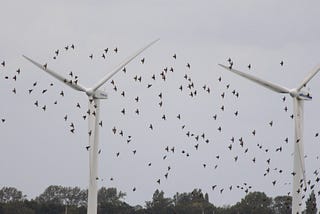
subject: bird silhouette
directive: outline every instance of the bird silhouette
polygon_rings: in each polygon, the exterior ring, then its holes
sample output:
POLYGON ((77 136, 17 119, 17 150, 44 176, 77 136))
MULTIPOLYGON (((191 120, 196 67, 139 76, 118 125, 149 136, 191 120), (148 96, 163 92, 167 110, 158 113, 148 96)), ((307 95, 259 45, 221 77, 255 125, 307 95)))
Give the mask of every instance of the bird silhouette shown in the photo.
POLYGON ((166 120, 166 116, 167 115, 163 114, 162 119, 165 120, 166 120))
POLYGON ((122 114, 125 115, 125 109, 124 107, 121 111, 122 114))
POLYGON ((115 135, 117 130, 116 128, 117 127, 113 127, 112 131, 115 135))

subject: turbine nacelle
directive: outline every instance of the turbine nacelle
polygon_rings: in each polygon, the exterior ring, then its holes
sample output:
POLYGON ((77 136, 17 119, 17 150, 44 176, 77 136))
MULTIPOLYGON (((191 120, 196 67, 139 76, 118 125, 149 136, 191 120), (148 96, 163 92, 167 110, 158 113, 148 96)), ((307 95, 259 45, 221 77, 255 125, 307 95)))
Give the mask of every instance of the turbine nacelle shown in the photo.
POLYGON ((300 90, 298 98, 301 100, 311 101, 312 99, 312 97, 309 92, 301 91, 300 90))
POLYGON ((107 99, 108 97, 107 93, 104 91, 100 90, 96 90, 93 95, 94 98, 99 99, 107 99))
POLYGON ((312 98, 309 92, 299 90, 301 91, 298 91, 298 89, 291 89, 289 92, 290 96, 294 98, 298 98, 300 100, 304 100, 308 101, 312 100, 312 98))

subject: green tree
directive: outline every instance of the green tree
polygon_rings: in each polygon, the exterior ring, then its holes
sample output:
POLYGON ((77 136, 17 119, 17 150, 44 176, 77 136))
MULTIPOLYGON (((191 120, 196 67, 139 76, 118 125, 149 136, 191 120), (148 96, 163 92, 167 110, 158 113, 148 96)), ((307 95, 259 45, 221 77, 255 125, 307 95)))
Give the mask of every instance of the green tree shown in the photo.
POLYGON ((173 203, 171 198, 165 198, 164 196, 164 192, 157 189, 154 193, 152 199, 152 201, 147 201, 146 204, 147 211, 157 214, 158 212, 159 214, 166 213, 172 213, 173 211, 173 203))
POLYGON ((37 197, 36 196, 36 201, 40 203, 46 203, 59 205, 63 205, 62 188, 63 188, 62 186, 52 185, 48 187, 47 187, 44 192, 37 197))
POLYGON ((103 187, 99 189, 98 194, 98 213, 119 213, 123 214, 128 213, 132 213, 133 209, 133 208, 123 201, 122 201, 126 195, 125 193, 120 191, 118 192, 116 188, 107 188, 103 187))
POLYGON ((201 189, 195 189, 190 193, 177 193, 175 194, 173 199, 174 203, 174 209, 176 213, 187 213, 185 214, 192 213, 211 213, 216 210, 214 206, 209 202, 209 198, 207 194, 204 196, 201 189))
POLYGON ((23 201, 26 197, 26 196, 22 194, 22 192, 13 187, 3 187, 0 191, 0 203, 4 203, 13 202, 23 201))
POLYGON ((46 188, 44 192, 37 197, 36 196, 35 202, 38 203, 37 209, 37 213, 63 213, 67 211, 70 213, 85 213, 87 200, 87 190, 82 190, 78 187, 67 187, 52 185, 46 188))
POLYGON ((241 202, 239 202, 230 209, 234 211, 231 213, 248 214, 253 214, 257 213, 262 214, 271 214, 272 212, 271 203, 272 205, 272 199, 266 196, 266 194, 261 192, 251 192, 244 197, 246 198, 241 199, 241 202))
POLYGON ((273 199, 272 208, 274 213, 277 214, 291 214, 292 210, 292 197, 290 196, 278 196, 273 199))
POLYGON ((65 205, 79 207, 88 205, 87 204, 87 194, 88 196, 87 190, 83 190, 78 187, 64 187, 62 190, 63 202, 65 205))
POLYGON ((24 203, 25 202, 18 201, 20 202, 14 202, 0 203, 0 213, 3 214, 35 214, 35 211, 32 209, 27 207, 24 203))
POLYGON ((0 191, 0 213, 11 214, 33 214, 34 212, 33 210, 29 208, 25 205, 26 197, 26 196, 22 194, 22 192, 13 187, 3 187, 0 191))
POLYGON ((111 203, 115 205, 121 204, 122 203, 121 199, 122 201, 126 195, 126 194, 120 191, 118 192, 116 188, 107 188, 103 187, 99 189, 98 194, 98 204, 107 203, 111 203))
POLYGON ((306 202, 306 214, 316 214, 317 212, 317 208, 316 197, 314 193, 314 191, 312 191, 307 201, 306 202))

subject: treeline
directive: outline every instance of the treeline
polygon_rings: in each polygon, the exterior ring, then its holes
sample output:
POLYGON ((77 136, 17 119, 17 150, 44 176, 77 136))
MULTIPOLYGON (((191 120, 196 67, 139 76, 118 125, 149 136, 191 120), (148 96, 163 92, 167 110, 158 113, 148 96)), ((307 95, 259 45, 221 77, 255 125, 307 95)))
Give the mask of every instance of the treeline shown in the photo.
MULTIPOLYGON (((102 187, 98 192, 98 214, 108 213, 115 214, 170 214, 174 213, 189 214, 251 214, 255 213, 264 214, 291 214, 291 196, 278 196, 274 198, 268 197, 264 192, 250 192, 239 202, 232 206, 217 207, 209 202, 209 197, 207 193, 202 193, 202 189, 195 189, 191 192, 177 193, 171 198, 164 197, 164 191, 156 190, 154 193, 151 201, 147 201, 144 205, 131 206, 124 201, 126 194, 114 188, 108 188, 102 187)), ((22 192, 13 187, 3 187, 0 191, 0 214, 86 214, 87 196, 87 190, 85 190, 75 187, 49 186, 44 192, 34 199, 28 200, 22 192)), ((317 213, 316 195, 312 192, 306 202, 306 210, 303 212, 309 214, 317 213)))

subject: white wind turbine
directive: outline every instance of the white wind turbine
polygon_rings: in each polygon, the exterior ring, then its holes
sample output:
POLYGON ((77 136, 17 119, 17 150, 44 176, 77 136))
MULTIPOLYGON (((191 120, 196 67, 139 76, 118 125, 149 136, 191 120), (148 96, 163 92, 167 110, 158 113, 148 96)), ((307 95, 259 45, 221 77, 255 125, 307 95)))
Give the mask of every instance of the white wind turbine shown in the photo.
POLYGON ((292 214, 301 213, 302 191, 307 188, 306 184, 305 171, 304 151, 303 138, 303 100, 311 100, 312 98, 309 93, 302 90, 306 85, 317 73, 320 69, 320 66, 315 67, 303 80, 297 88, 289 89, 285 87, 263 80, 254 76, 240 71, 232 68, 232 66, 229 67, 221 64, 218 65, 232 72, 250 80, 276 92, 290 94, 293 99, 294 111, 294 118, 295 128, 294 143, 293 174, 292 206, 292 214), (305 187, 303 189, 303 182, 305 187))
POLYGON ((81 85, 77 81, 73 81, 66 78, 45 66, 42 65, 27 57, 23 55, 23 57, 30 61, 32 63, 52 76, 65 84, 78 91, 85 92, 88 97, 89 101, 89 114, 88 118, 89 124, 88 123, 89 135, 89 178, 88 197, 88 201, 87 214, 93 214, 97 213, 97 193, 98 167, 98 163, 99 131, 99 119, 100 103, 100 99, 107 99, 107 94, 103 91, 99 89, 103 84, 111 78, 132 60, 146 49, 152 45, 160 39, 157 39, 135 53, 120 64, 113 70, 105 76, 91 88, 87 88, 81 85))

